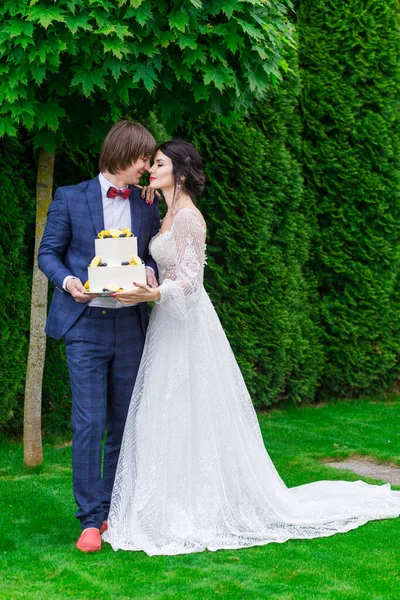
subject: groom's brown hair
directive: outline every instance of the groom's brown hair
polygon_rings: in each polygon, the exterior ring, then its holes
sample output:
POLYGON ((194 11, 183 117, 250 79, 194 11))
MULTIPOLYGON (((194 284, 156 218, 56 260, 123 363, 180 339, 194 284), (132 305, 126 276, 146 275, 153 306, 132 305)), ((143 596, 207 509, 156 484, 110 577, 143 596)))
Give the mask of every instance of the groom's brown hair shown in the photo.
POLYGON ((113 175, 128 168, 140 158, 147 158, 154 154, 156 147, 156 142, 153 136, 146 129, 143 125, 132 121, 122 120, 115 124, 111 129, 104 140, 100 155, 99 166, 101 172, 107 171, 113 175))

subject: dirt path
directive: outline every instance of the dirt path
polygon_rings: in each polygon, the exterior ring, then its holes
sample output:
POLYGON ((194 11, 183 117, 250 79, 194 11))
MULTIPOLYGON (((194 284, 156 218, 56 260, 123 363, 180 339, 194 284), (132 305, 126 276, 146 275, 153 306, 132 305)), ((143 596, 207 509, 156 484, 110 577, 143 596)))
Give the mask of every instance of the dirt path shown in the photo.
POLYGON ((347 470, 351 471, 357 474, 390 483, 391 485, 400 486, 400 466, 378 463, 372 459, 364 458, 352 458, 340 461, 323 460, 322 462, 328 466, 338 469, 347 470))

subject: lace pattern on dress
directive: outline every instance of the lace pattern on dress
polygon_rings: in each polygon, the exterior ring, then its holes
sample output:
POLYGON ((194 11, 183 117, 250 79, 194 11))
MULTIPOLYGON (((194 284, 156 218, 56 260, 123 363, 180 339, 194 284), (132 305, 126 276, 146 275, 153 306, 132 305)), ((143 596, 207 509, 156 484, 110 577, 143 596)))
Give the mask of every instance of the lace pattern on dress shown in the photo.
POLYGON ((198 303, 203 285, 203 276, 205 260, 205 230, 195 211, 191 209, 185 208, 178 211, 173 223, 172 228, 154 239, 150 249, 153 257, 157 262, 159 269, 161 283, 159 288, 161 296, 157 304, 161 304, 173 317, 182 320, 188 317, 198 303))

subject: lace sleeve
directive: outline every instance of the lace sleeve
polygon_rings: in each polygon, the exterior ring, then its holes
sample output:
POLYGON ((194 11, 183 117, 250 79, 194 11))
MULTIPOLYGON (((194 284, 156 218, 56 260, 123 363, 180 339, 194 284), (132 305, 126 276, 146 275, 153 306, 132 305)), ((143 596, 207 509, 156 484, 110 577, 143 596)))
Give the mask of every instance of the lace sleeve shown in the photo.
POLYGON ((197 303, 203 286, 203 277, 205 258, 205 251, 204 228, 197 214, 191 209, 181 209, 176 216, 173 226, 172 231, 176 249, 175 264, 175 278, 164 279, 159 288, 161 296, 157 303, 162 305, 174 317, 181 320, 186 319, 197 303))

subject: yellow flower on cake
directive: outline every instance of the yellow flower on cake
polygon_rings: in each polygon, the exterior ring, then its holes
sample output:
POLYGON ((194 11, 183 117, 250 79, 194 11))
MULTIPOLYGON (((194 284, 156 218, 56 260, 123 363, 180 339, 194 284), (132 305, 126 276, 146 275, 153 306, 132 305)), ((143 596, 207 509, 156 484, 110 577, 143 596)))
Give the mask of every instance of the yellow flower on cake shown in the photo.
POLYGON ((92 260, 89 266, 93 268, 94 267, 98 267, 100 265, 101 261, 101 257, 97 256, 95 256, 92 260))
POLYGON ((133 235, 130 229, 125 228, 121 228, 121 233, 127 237, 132 237, 133 235))
POLYGON ((121 289, 120 286, 114 283, 110 283, 106 285, 106 287, 108 290, 113 292, 117 292, 121 289))
POLYGON ((101 230, 103 231, 99 232, 97 237, 100 239, 107 238, 105 237, 110 237, 110 231, 108 230, 101 230))

